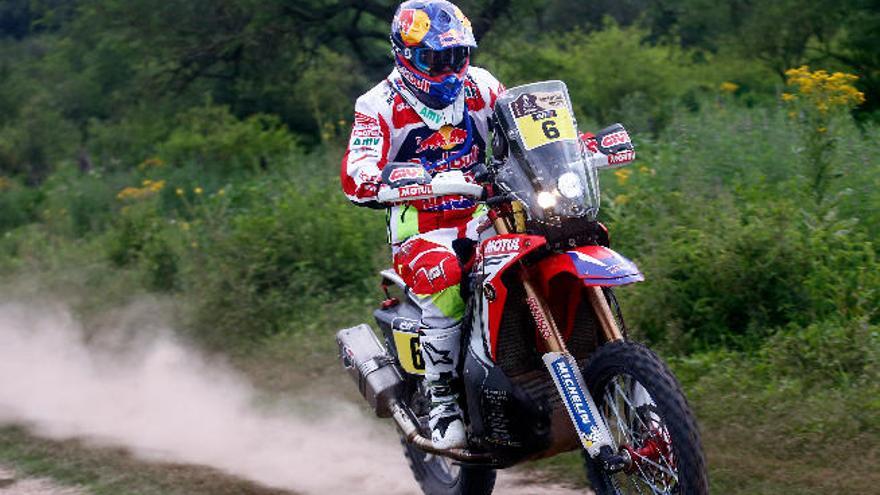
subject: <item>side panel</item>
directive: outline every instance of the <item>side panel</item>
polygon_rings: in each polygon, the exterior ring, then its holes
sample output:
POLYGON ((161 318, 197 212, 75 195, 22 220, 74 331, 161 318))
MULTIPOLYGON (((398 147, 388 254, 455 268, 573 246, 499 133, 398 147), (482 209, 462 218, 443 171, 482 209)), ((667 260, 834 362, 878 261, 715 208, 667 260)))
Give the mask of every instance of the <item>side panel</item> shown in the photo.
POLYGON ((544 237, 518 234, 506 234, 495 236, 485 240, 480 244, 475 265, 475 272, 481 281, 477 292, 480 299, 480 313, 485 313, 480 322, 484 341, 488 344, 489 357, 494 360, 496 356, 498 332, 507 296, 507 289, 501 281, 501 275, 523 257, 545 245, 546 241, 544 237))

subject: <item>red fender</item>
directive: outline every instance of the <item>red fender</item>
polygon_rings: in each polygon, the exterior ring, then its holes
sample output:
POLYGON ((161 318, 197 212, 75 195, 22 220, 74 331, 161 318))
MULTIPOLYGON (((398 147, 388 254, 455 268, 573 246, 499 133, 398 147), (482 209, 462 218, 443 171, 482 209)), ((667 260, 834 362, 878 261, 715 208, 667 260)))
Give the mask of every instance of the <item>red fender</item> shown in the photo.
POLYGON ((565 252, 550 256, 540 261, 535 268, 535 273, 542 282, 546 293, 547 285, 549 281, 561 273, 568 273, 582 280, 586 286, 600 286, 604 287, 624 285, 642 281, 644 277, 635 264, 631 261, 609 248, 595 245, 577 247, 565 252))

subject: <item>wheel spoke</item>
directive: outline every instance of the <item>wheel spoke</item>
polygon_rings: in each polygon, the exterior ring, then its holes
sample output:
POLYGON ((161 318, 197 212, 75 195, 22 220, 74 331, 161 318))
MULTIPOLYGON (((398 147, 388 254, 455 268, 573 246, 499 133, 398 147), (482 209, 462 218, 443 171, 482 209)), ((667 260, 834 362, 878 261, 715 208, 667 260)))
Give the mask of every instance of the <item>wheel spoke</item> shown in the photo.
POLYGON ((612 410, 618 429, 619 434, 623 437, 618 440, 618 445, 628 443, 630 443, 630 436, 628 433, 628 429, 625 424, 617 407, 616 401, 617 403, 616 397, 611 395, 611 391, 606 391, 605 398, 606 403, 612 410))
MULTIPOLYGON (((642 495, 647 488, 652 495, 668 495, 679 481, 678 474, 671 461, 671 440, 663 419, 656 411, 656 403, 644 387, 629 374, 621 374, 613 377, 606 386, 603 394, 606 418, 611 420, 615 431, 613 436, 619 445, 627 445, 634 449, 630 454, 637 456, 634 460, 637 472, 625 476, 631 488, 625 491, 642 495), (656 461, 634 450, 648 441, 661 443, 659 457, 656 461)), ((624 493, 615 480, 619 477, 615 476, 610 478, 618 492, 624 493)))

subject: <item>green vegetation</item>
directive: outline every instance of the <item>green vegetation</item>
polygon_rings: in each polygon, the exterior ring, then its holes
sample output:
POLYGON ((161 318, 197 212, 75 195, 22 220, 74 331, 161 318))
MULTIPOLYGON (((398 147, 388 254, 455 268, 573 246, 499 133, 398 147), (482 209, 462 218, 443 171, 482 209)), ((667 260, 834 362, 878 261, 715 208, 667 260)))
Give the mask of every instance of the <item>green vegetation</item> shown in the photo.
MULTIPOLYGON (((462 1, 482 40, 476 63, 488 67, 509 85, 545 78, 561 78, 568 84, 584 130, 620 121, 633 131, 640 159, 630 168, 602 174, 604 219, 616 248, 640 264, 647 282, 618 291, 630 328, 673 363, 699 415, 717 493, 863 493, 880 481, 872 465, 880 439, 880 314, 880 128, 875 122, 880 99, 879 18, 869 1, 789 0, 768 5, 696 0, 593 2, 462 1)), ((332 364, 332 330, 367 319, 378 298, 374 273, 387 264, 383 214, 351 207, 339 191, 337 174, 355 97, 390 68, 385 37, 394 2, 297 2, 82 0, 74 2, 13 0, 0 7, 0 273, 9 280, 38 277, 55 292, 70 294, 81 313, 146 295, 171 301, 180 327, 207 346, 239 356, 243 368, 271 388, 291 358, 332 364)), ((582 481, 574 457, 549 463, 582 481)), ((5 459, 27 455, 13 443, 0 445, 5 459)))

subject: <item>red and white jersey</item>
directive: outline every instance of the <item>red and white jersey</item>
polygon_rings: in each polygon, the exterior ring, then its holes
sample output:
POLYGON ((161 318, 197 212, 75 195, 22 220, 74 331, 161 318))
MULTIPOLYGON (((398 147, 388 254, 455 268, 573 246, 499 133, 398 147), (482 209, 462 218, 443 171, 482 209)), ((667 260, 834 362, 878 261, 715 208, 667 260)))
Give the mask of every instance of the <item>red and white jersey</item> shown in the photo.
MULTIPOLYGON (((378 206, 376 199, 383 167, 388 162, 436 163, 462 153, 460 157, 440 167, 429 170, 432 175, 447 170, 461 169, 467 178, 473 179, 473 165, 484 161, 486 145, 489 138, 489 119, 492 114, 496 100, 504 88, 487 70, 470 66, 461 95, 455 103, 442 110, 434 110, 422 104, 407 91, 396 68, 388 77, 359 98, 356 103, 354 121, 348 148, 342 161, 341 178, 343 191, 353 203, 364 206, 378 206), (469 150, 463 150, 467 140, 465 105, 471 129, 471 141, 469 150)), ((400 242, 412 235, 458 224, 475 211, 475 202, 465 197, 450 196, 428 200, 415 201, 408 205, 392 207, 389 226, 392 242, 400 242)))

